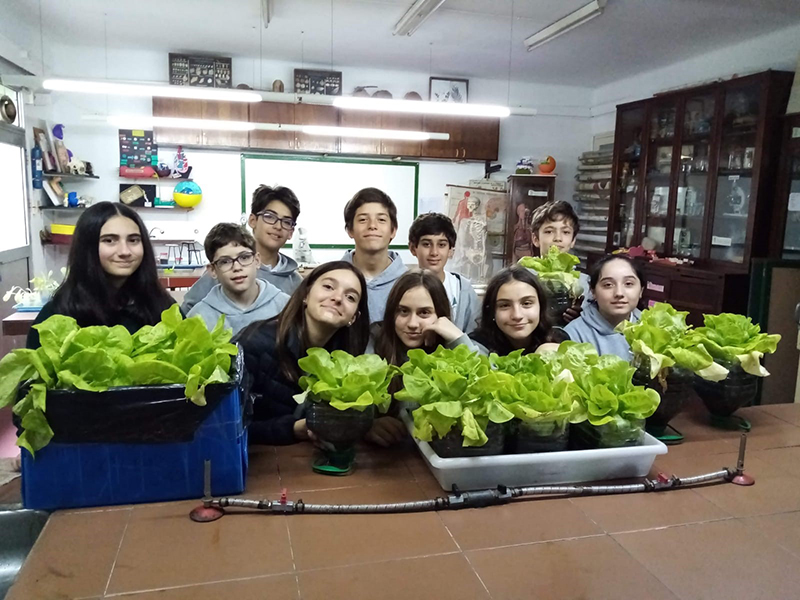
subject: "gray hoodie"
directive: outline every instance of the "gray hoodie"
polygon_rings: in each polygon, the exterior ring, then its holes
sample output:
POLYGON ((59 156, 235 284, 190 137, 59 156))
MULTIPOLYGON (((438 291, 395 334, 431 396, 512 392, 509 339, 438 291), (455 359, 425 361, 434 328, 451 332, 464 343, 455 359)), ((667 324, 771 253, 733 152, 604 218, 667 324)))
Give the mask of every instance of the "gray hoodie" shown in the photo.
MULTIPOLYGON (((584 306, 580 317, 570 322, 563 328, 572 341, 584 343, 588 342, 594 345, 600 355, 615 354, 627 361, 631 361, 632 357, 629 345, 622 334, 614 331, 614 329, 602 315, 597 306, 596 302, 591 302, 584 306)), ((634 309, 630 316, 629 320, 634 323, 639 321, 641 313, 638 309, 634 309)))
POLYGON ((454 308, 451 301, 451 309, 453 309, 452 320, 454 324, 466 334, 472 332, 477 326, 476 321, 480 314, 481 310, 481 304, 473 287, 470 280, 457 273, 452 273, 458 280, 460 285, 457 301, 454 308))
MULTIPOLYGON (((388 267, 380 274, 367 282, 368 302, 370 317, 370 323, 382 321, 384 316, 385 308, 389 293, 395 282, 407 269, 398 253, 390 250, 388 254, 392 261, 388 267)), ((356 250, 347 250, 342 258, 345 262, 353 263, 353 255, 356 250)))
POLYGON ((224 292, 221 284, 215 285, 206 296, 189 311, 188 317, 199 315, 203 318, 210 331, 215 326, 220 316, 225 314, 225 326, 233 329, 234 335, 252 322, 269 319, 277 315, 288 302, 289 296, 270 283, 262 280, 255 279, 259 289, 259 293, 254 303, 247 308, 243 308, 232 301, 224 292))
MULTIPOLYGON (((257 278, 268 282, 286 294, 291 295, 301 282, 302 278, 297 271, 298 265, 295 260, 279 252, 278 263, 273 267, 261 264, 257 272, 257 278)), ((217 285, 216 280, 206 272, 191 288, 186 294, 181 309, 184 314, 188 314, 192 307, 199 302, 217 285)))

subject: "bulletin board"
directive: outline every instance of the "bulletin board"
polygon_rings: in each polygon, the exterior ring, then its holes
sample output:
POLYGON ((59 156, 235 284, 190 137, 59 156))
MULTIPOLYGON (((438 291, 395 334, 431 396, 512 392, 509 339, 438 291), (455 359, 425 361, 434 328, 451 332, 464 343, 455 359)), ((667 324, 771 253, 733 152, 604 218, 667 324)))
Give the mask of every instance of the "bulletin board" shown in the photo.
POLYGON ((408 230, 418 212, 419 164, 414 162, 368 160, 322 157, 243 154, 241 158, 242 212, 249 215, 252 193, 261 184, 273 186, 281 185, 292 189, 300 201, 301 211, 297 225, 306 229, 311 248, 345 249, 354 247, 344 228, 343 210, 347 202, 359 190, 368 187, 378 188, 389 195, 397 206, 398 230, 390 249, 408 249, 408 230))

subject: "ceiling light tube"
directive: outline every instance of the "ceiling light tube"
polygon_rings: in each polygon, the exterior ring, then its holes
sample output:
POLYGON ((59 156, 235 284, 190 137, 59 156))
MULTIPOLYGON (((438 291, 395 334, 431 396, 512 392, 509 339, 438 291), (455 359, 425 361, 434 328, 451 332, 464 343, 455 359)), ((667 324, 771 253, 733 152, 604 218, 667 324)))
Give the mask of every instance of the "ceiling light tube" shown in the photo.
POLYGON ((406 100, 397 100, 341 96, 335 98, 333 102, 334 106, 345 109, 365 110, 391 112, 461 116, 490 117, 508 117, 511 110, 507 107, 495 105, 468 104, 406 100))
POLYGON ((308 134, 315 135, 351 137, 378 139, 388 139, 418 141, 431 140, 429 139, 445 140, 449 140, 449 134, 445 133, 434 133, 419 131, 399 130, 377 129, 342 127, 324 126, 302 126, 302 132, 308 134))
POLYGON ((588 4, 571 13, 525 39, 524 43, 529 52, 540 46, 564 34, 602 14, 607 3, 607 0, 594 0, 588 4))
POLYGON ((164 97, 188 99, 209 100, 239 102, 259 102, 263 99, 258 92, 245 90, 193 87, 154 83, 134 83, 88 80, 54 79, 45 79, 41 85, 44 89, 56 91, 116 95, 148 97, 164 97))
POLYGON ((358 128, 329 126, 313 126, 293 124, 267 123, 255 123, 251 122, 163 117, 122 115, 105 117, 97 116, 83 116, 84 121, 104 121, 116 127, 124 129, 149 129, 153 127, 231 131, 252 131, 257 130, 280 131, 294 131, 312 135, 336 136, 362 138, 421 141, 428 140, 450 140, 450 133, 401 130, 358 128))
POLYGON ((164 127, 186 129, 196 129, 230 131, 249 131, 254 130, 256 124, 242 121, 234 121, 169 117, 129 116, 107 116, 107 122, 119 128, 126 129, 149 129, 153 127, 164 127))
POLYGON ((411 36, 446 0, 416 0, 403 16, 396 24, 393 31, 393 35, 411 36))

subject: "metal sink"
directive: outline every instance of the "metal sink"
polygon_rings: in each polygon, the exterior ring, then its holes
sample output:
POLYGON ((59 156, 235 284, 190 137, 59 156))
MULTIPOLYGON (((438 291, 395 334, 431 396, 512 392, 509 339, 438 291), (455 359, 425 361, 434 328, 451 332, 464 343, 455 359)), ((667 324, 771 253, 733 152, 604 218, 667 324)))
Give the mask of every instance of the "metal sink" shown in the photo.
POLYGON ((5 506, 0 506, 0 600, 4 599, 8 590, 11 586, 44 526, 49 516, 47 512, 5 506))

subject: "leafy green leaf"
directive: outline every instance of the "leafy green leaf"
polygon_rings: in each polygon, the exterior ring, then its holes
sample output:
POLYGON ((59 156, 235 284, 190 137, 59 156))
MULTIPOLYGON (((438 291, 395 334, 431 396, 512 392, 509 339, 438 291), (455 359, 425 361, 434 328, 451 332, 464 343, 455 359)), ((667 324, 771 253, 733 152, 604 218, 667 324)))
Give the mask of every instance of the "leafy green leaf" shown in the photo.
POLYGON ((17 439, 17 445, 28 450, 33 455, 39 450, 48 444, 53 436, 53 432, 48 423, 42 410, 35 408, 28 411, 22 419, 21 424, 24 431, 17 439))

